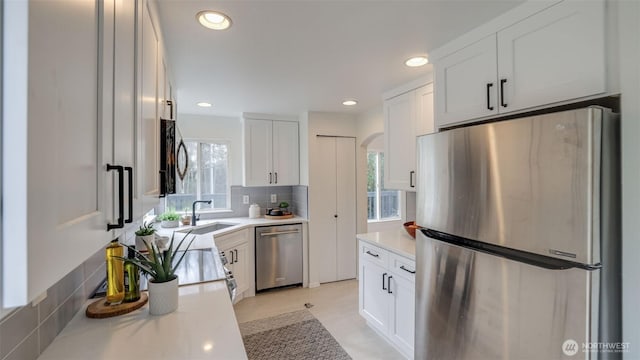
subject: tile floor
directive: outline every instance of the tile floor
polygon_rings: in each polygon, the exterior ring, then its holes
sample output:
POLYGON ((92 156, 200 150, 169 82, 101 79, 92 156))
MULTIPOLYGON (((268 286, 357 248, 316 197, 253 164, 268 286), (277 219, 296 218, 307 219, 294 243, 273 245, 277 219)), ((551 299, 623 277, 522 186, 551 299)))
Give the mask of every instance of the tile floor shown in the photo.
POLYGON ((303 309, 306 302, 314 305, 310 310, 314 315, 336 339, 345 350, 354 360, 365 359, 403 359, 402 355, 372 330, 358 313, 358 283, 355 279, 333 283, 325 284, 315 288, 294 288, 263 293, 253 297, 243 299, 234 306, 237 319, 240 323, 303 309))

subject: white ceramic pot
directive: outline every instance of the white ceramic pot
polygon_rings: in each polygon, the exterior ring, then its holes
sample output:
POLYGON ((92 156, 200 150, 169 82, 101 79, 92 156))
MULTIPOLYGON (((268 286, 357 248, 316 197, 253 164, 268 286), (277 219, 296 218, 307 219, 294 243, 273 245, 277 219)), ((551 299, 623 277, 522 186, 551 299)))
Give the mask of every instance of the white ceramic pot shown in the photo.
POLYGON ((141 251, 147 251, 150 250, 146 247, 144 242, 148 243, 150 247, 152 245, 155 239, 155 234, 151 234, 151 235, 140 236, 136 235, 135 243, 136 249, 136 250, 141 251))
POLYGON ((166 220, 165 221, 161 221, 161 227, 166 228, 175 228, 179 226, 179 220, 170 221, 166 220))
POLYGON ((163 315, 175 311, 178 307, 178 280, 177 277, 175 279, 168 282, 156 283, 152 280, 148 282, 149 302, 149 313, 152 315, 163 315))

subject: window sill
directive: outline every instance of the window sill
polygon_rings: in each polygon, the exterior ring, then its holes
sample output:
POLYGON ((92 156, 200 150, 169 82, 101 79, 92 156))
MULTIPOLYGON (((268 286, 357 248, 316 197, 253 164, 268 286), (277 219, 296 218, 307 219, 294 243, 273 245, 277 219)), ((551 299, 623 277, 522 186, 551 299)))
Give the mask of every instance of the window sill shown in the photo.
POLYGON ((382 223, 389 222, 400 221, 402 220, 401 217, 397 217, 393 218, 388 218, 377 220, 367 220, 367 223, 382 223))

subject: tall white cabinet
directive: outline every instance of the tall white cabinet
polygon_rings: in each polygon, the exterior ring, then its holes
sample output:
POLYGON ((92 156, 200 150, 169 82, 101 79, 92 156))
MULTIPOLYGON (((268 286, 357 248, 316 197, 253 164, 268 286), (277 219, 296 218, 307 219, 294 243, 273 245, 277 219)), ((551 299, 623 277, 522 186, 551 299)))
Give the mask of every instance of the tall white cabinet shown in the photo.
POLYGON ((355 278, 357 269, 356 248, 356 177, 355 138, 327 137, 317 137, 317 141, 321 150, 317 163, 317 174, 321 174, 321 178, 316 178, 313 184, 314 191, 322 195, 314 206, 312 216, 313 221, 309 225, 311 236, 316 239, 322 239, 314 242, 319 247, 314 250, 314 257, 323 261, 319 269, 319 282, 322 283, 355 278))
POLYGON ((452 51, 450 44, 446 48, 446 53, 441 55, 439 49, 434 51, 436 110, 439 128, 453 125, 472 119, 479 119, 518 111, 543 105, 602 94, 606 92, 605 0, 588 1, 564 1, 523 18, 521 12, 518 18, 501 19, 496 24, 499 30, 471 43, 459 42, 459 48, 452 51), (504 27, 511 20, 512 25, 504 27))
MULTIPOLYGON (((142 22, 151 23, 147 1, 104 0, 100 1, 79 0, 75 1, 11 1, 4 5, 4 36, 11 41, 2 45, 12 50, 3 60, 6 71, 3 80, 11 85, 12 91, 3 93, 4 116, 15 120, 3 123, 3 223, 12 225, 3 227, 2 271, 3 305, 7 307, 23 305, 33 300, 113 239, 122 234, 122 228, 109 229, 107 225, 135 219, 158 202, 157 195, 144 204, 141 199, 144 175, 139 172, 152 160, 139 151, 144 148, 150 154, 160 151, 154 144, 160 137, 155 127, 143 127, 140 119, 142 95, 156 96, 157 78, 156 70, 149 70, 148 76, 139 74, 145 67, 141 62, 143 58, 158 57, 157 39, 151 38, 149 55, 135 55, 145 41, 134 35, 144 33, 142 22), (108 170, 108 165, 118 165, 123 177, 108 170), (148 80, 148 90, 140 91, 141 83, 148 80), (124 195, 120 204, 120 192, 124 195)), ((156 116, 152 109, 148 117, 156 116)))
POLYGON ((243 128, 244 153, 243 158, 243 180, 244 186, 287 186, 299 184, 299 127, 297 121, 283 120, 275 120, 264 115, 260 116, 245 114, 243 128))
POLYGON ((385 188, 409 191, 415 191, 416 180, 415 176, 416 170, 416 137, 422 135, 434 132, 433 95, 433 83, 425 85, 386 99, 384 103, 385 170, 384 175, 385 188))

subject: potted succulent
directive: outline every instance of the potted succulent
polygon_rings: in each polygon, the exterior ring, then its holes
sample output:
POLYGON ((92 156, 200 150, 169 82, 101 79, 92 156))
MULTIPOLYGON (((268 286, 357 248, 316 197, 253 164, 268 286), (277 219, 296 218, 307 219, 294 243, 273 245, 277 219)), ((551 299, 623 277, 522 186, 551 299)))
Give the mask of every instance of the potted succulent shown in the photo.
POLYGON ((161 221, 161 226, 164 228, 174 228, 179 226, 180 215, 172 209, 169 209, 162 214, 158 216, 157 220, 161 221))
POLYGON ((290 213, 288 211, 289 203, 284 201, 279 203, 279 207, 282 212, 283 215, 289 215, 290 213))
POLYGON ((135 242, 137 250, 145 250, 145 242, 150 244, 154 242, 155 234, 155 230, 152 225, 152 223, 148 223, 144 222, 135 233, 136 237, 135 242))
POLYGON ((145 246, 150 249, 148 254, 144 254, 138 251, 134 247, 126 246, 134 251, 134 258, 127 258, 119 257, 123 262, 135 264, 148 279, 149 305, 149 313, 153 315, 162 315, 175 311, 178 306, 178 278, 175 272, 195 238, 195 235, 183 250, 181 246, 190 234, 190 232, 186 234, 174 248, 174 243, 175 231, 171 238, 170 243, 166 251, 161 252, 156 244, 145 242, 145 246), (179 250, 183 253, 175 260, 179 250))

